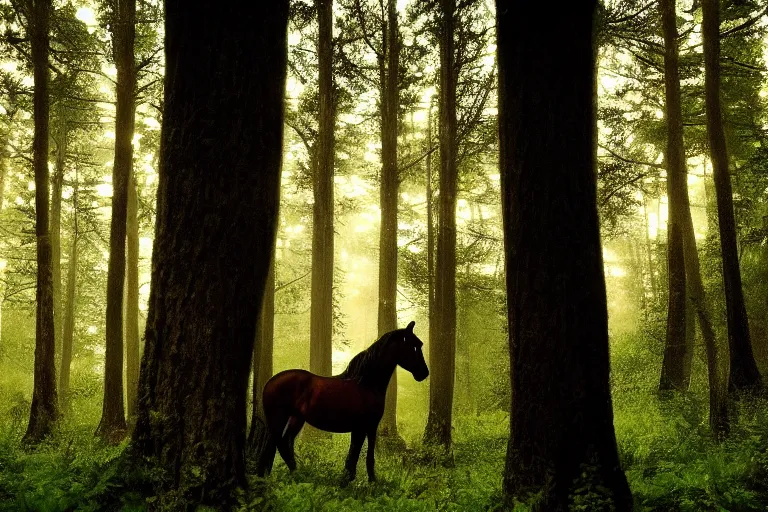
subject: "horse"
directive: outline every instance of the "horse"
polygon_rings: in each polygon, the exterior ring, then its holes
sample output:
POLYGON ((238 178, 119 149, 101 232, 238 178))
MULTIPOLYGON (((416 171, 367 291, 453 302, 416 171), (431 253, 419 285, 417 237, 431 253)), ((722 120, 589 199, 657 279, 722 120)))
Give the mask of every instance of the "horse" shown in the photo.
POLYGON ((425 380, 430 374, 422 351, 423 343, 413 332, 415 322, 411 321, 406 328, 388 332, 352 359, 343 373, 332 377, 324 377, 299 369, 286 370, 275 375, 267 382, 263 390, 262 401, 268 432, 268 439, 258 467, 258 476, 264 476, 271 468, 277 449, 291 472, 296 468, 294 441, 306 422, 318 429, 335 433, 351 433, 351 443, 341 484, 345 485, 355 479, 357 464, 364 440, 368 438, 366 463, 369 481, 375 482, 374 455, 378 425, 384 413, 386 391, 391 377, 398 365, 412 374, 417 383, 425 380))

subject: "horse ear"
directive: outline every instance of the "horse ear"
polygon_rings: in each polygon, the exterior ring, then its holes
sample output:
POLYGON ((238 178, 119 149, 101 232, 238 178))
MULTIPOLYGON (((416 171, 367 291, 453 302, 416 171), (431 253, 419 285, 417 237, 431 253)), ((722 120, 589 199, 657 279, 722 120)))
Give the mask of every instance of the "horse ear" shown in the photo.
POLYGON ((412 332, 415 325, 415 321, 411 321, 406 328, 408 330, 412 332))

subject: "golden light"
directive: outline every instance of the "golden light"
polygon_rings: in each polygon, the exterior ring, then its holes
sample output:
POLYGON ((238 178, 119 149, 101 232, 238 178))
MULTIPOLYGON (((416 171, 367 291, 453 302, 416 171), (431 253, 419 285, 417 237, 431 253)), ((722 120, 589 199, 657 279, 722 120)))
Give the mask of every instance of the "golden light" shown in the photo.
POLYGON ((89 7, 81 7, 76 10, 75 18, 81 21, 88 26, 94 26, 98 25, 98 20, 97 20, 95 11, 89 7))

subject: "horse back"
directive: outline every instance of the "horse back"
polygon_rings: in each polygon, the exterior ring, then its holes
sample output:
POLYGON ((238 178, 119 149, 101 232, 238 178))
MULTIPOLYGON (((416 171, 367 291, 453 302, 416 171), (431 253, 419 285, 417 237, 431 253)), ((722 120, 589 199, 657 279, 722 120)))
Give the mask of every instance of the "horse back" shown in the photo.
POLYGON ((290 416, 297 416, 303 418, 315 427, 332 432, 346 432, 378 423, 383 412, 384 404, 384 397, 360 385, 353 380, 319 376, 304 370, 287 370, 277 374, 267 382, 263 391, 263 402, 266 418, 271 430, 279 435, 290 416))

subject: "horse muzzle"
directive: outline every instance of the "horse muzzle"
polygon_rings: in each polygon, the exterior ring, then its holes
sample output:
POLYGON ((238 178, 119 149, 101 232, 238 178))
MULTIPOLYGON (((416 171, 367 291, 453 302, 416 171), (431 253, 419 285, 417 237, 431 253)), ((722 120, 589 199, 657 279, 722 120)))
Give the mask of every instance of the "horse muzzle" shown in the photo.
POLYGON ((429 375, 429 370, 425 370, 423 373, 421 372, 417 375, 418 374, 414 374, 414 378, 417 382, 421 382, 425 380, 429 375))

